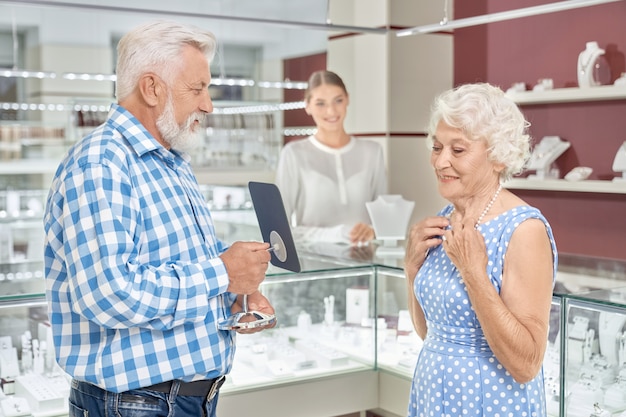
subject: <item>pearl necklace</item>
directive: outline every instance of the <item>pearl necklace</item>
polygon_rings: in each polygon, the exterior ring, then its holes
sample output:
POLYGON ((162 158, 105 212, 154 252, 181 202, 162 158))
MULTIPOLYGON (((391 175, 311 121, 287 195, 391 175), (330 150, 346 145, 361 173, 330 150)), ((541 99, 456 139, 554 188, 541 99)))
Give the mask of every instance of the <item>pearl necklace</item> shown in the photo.
POLYGON ((478 218, 475 224, 475 229, 477 229, 482 220, 487 213, 488 213, 492 206, 495 202, 499 194, 502 189, 502 185, 500 184, 497 190, 487 205, 478 218))
MULTIPOLYGON (((487 213, 488 213, 492 206, 495 202, 499 194, 502 189, 501 183, 493 196, 487 205, 478 218, 475 224, 474 228, 477 229, 480 223, 487 213)), ((451 211, 451 212, 445 217, 450 218, 455 210, 454 206, 451 211)))

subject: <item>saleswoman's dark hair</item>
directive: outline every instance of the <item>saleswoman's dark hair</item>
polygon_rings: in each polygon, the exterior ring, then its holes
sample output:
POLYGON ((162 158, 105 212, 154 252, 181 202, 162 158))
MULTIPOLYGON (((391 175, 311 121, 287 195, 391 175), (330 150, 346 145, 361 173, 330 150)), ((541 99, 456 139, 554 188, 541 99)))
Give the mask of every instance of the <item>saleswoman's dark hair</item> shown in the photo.
POLYGON ((312 90, 319 86, 324 84, 337 86, 341 88, 347 96, 348 93, 344 83, 340 76, 335 73, 331 71, 325 70, 320 70, 312 73, 308 81, 308 85, 304 95, 305 102, 308 102, 311 96, 312 90))

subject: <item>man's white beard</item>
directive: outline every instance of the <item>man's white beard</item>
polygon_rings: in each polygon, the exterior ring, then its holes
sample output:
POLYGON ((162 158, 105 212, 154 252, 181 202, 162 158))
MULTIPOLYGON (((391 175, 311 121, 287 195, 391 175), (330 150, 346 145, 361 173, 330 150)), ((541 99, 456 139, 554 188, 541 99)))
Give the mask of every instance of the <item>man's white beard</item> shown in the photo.
POLYGON ((169 144, 172 149, 181 150, 188 150, 196 148, 202 143, 203 139, 202 130, 194 131, 193 128, 196 120, 203 121, 204 117, 204 113, 194 113, 181 125, 177 125, 174 112, 173 100, 169 96, 164 110, 157 120, 156 125, 163 139, 169 144))

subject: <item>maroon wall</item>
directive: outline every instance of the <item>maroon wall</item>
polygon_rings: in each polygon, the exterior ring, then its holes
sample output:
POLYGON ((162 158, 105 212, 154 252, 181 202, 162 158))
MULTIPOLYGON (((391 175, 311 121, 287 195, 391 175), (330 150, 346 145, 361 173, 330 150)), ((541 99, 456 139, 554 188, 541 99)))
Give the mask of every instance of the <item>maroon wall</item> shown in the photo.
MULTIPOLYGON (((314 71, 326 69, 327 55, 325 52, 317 54, 283 60, 283 71, 284 77, 293 81, 307 81, 309 77, 314 71)), ((315 126, 311 117, 307 115, 303 108, 302 110, 293 110, 284 112, 284 127, 296 127, 315 126)), ((304 97, 304 90, 284 90, 283 97, 285 102, 291 102, 302 101, 304 97)), ((292 136, 284 139, 285 143, 290 140, 296 139, 299 137, 292 136)))
MULTIPOLYGON (((525 82, 529 90, 541 78, 553 78, 555 88, 577 86, 576 66, 578 55, 589 41, 597 41, 600 47, 606 50, 606 56, 611 68, 612 81, 625 71, 626 31, 626 2, 613 3, 494 23, 455 31, 454 36, 455 84, 479 81, 486 81, 506 89, 514 82, 525 82)), ((575 166, 590 166, 594 171, 590 179, 610 179, 616 175, 612 170, 612 162, 619 147, 626 139, 626 100, 582 103, 567 103, 523 106, 522 109, 531 124, 530 132, 536 142, 546 135, 557 135, 573 144, 558 161, 562 176, 575 166)), ((532 191, 519 190, 517 194, 542 210, 552 224, 560 252, 626 260, 626 195, 616 194, 532 191)), ((460 18, 547 3, 550 1, 511 0, 504 2, 497 0, 455 1, 455 18, 460 18)))

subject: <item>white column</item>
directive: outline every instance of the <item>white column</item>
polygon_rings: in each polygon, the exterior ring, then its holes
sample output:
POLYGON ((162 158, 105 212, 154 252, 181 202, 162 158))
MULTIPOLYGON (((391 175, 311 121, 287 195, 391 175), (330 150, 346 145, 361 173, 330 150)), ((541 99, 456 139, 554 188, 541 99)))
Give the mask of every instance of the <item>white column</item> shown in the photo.
MULTIPOLYGON (((390 193, 403 195, 405 199, 417 202, 412 221, 435 213, 446 203, 437 192, 435 178, 429 163, 430 149, 426 146, 424 133, 428 119, 431 102, 436 95, 453 86, 453 36, 448 34, 420 35, 398 38, 391 29, 385 34, 338 34, 329 41, 327 67, 342 76, 351 96, 349 112, 345 126, 349 132, 380 142, 384 146, 387 160, 390 193)), ((330 19, 332 23, 368 27, 404 28, 439 21, 443 16, 443 2, 418 2, 411 0, 330 0, 330 19)))

